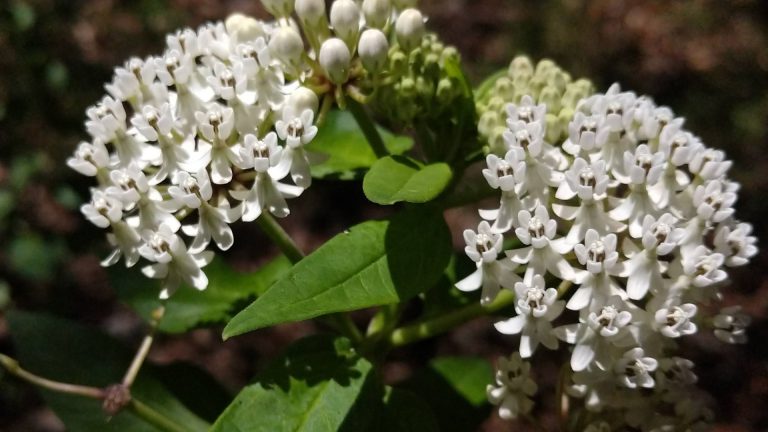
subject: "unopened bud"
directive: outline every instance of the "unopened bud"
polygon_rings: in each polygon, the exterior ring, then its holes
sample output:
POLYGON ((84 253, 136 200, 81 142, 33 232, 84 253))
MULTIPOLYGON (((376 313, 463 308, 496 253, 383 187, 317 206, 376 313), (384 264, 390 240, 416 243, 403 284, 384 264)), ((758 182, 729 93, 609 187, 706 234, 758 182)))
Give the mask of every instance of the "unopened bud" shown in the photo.
POLYGON ((266 36, 266 32, 262 23, 256 19, 237 13, 229 16, 225 22, 225 27, 227 31, 233 38, 236 43, 248 42, 257 39, 257 38, 266 36))
POLYGON ((362 9, 366 22, 369 27, 381 29, 385 27, 391 16, 392 10, 390 0, 363 0, 362 9))
POLYGON ((346 44, 341 39, 335 38, 330 38, 322 44, 319 55, 319 60, 320 64, 326 72, 326 76, 335 84, 342 84, 348 79, 351 57, 350 51, 346 44))
POLYGON ((451 80, 448 78, 444 78, 439 81, 436 92, 438 100, 442 103, 447 103, 453 98, 454 92, 453 86, 451 80))
POLYGON ((289 110, 294 113, 301 113, 309 108, 316 116, 319 105, 319 101, 317 95, 311 90, 305 87, 299 87, 291 93, 287 98, 284 105, 284 110, 289 110))
POLYGON ((420 11, 416 9, 406 9, 401 13, 396 22, 395 27, 396 36, 399 43, 405 51, 410 51, 414 48, 420 45, 425 32, 424 19, 420 11))
POLYGON ((386 37, 383 32, 377 29, 367 29, 362 34, 358 46, 358 52, 364 67, 370 72, 374 73, 382 70, 387 60, 389 45, 386 37))
POLYGON ((261 0, 261 2, 264 7, 269 13, 278 18, 288 17, 293 13, 294 7, 294 0, 261 0))
POLYGON ((297 31, 291 27, 282 26, 274 32, 269 42, 269 49, 272 55, 276 58, 291 66, 295 66, 299 64, 304 50, 303 40, 297 31))
POLYGON ((325 0, 296 0, 296 14, 303 23, 315 26, 320 22, 325 21, 325 0))
POLYGON ((352 0, 336 0, 332 5, 330 12, 330 21, 335 34, 340 38, 345 41, 350 50, 353 50, 356 44, 359 33, 360 27, 361 12, 357 4, 352 0))

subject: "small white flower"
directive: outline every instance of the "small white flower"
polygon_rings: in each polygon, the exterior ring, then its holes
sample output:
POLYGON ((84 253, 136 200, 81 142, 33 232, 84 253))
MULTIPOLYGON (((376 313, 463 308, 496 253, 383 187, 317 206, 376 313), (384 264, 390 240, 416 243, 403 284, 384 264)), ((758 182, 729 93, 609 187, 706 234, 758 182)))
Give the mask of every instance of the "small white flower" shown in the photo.
POLYGON ((654 316, 655 321, 655 325, 659 330, 661 334, 667 337, 674 338, 695 333, 697 332, 697 325, 690 320, 696 315, 697 309, 696 305, 689 303, 678 306, 673 306, 657 310, 654 316))
POLYGON ((146 259, 155 262, 143 268, 142 272, 150 278, 163 280, 160 296, 161 299, 167 299, 183 282, 199 290, 204 290, 207 286, 208 280, 201 268, 208 264, 214 255, 209 251, 198 254, 190 254, 183 242, 167 225, 163 224, 155 231, 145 231, 142 236, 145 242, 139 249, 139 253, 146 259))
POLYGON ((276 177, 283 177, 290 172, 293 180, 296 185, 303 188, 308 188, 311 184, 310 162, 309 157, 303 146, 309 143, 317 135, 317 127, 313 125, 313 112, 307 109, 300 113, 294 113, 289 109, 284 109, 283 119, 276 122, 275 128, 279 137, 287 143, 282 152, 280 161, 276 170, 276 177))
POLYGON ((735 210, 732 207, 736 200, 736 193, 727 191, 723 182, 717 180, 713 180, 697 187, 693 195, 693 204, 696 209, 697 216, 703 220, 719 223, 725 220, 733 214, 735 210))
POLYGON ((517 159, 518 153, 513 150, 509 150, 504 159, 490 153, 486 158, 488 168, 483 169, 482 173, 490 186, 495 189, 501 189, 502 193, 499 209, 481 210, 479 215, 487 220, 494 220, 493 227, 494 231, 502 233, 507 231, 518 223, 517 217, 524 205, 519 196, 526 192, 522 189, 524 185, 525 171, 525 161, 517 159))
POLYGON ((658 364, 657 360, 651 357, 646 357, 643 348, 637 347, 626 352, 623 356, 616 364, 614 369, 619 378, 620 383, 629 388, 634 389, 639 387, 646 388, 654 388, 655 382, 650 373, 656 370, 658 364))
POLYGON ((494 300, 501 287, 510 289, 521 279, 513 272, 515 266, 505 262, 496 260, 502 248, 502 238, 501 234, 494 232, 486 221, 481 221, 476 232, 468 229, 464 231, 463 235, 466 243, 465 252, 469 258, 476 262, 477 270, 455 284, 458 289, 465 292, 470 292, 482 287, 481 298, 481 304, 487 304, 494 300))
POLYGON ((121 201, 100 190, 92 189, 92 199, 90 203, 81 206, 81 211, 86 217, 90 221, 95 225, 101 228, 106 228, 115 223, 122 220, 123 214, 123 206, 121 201))
POLYGON ((724 255, 717 253, 710 253, 706 246, 700 245, 687 256, 683 260, 683 269, 686 274, 691 277, 693 286, 698 287, 706 287, 724 281, 727 277, 727 273, 721 269, 724 263, 724 255))
POLYGON ((554 239, 556 234, 557 222, 549 217, 546 207, 539 205, 533 215, 525 209, 518 214, 519 227, 515 229, 515 233, 522 243, 529 246, 514 250, 506 251, 507 256, 516 264, 528 264, 524 279, 526 283, 531 284, 533 275, 544 275, 547 271, 561 279, 574 281, 578 283, 586 274, 582 271, 575 271, 564 257, 573 248, 564 238, 554 239))
POLYGON ((732 162, 726 159, 725 153, 721 150, 709 149, 704 149, 694 153, 688 166, 690 171, 694 174, 705 180, 713 180, 720 179, 724 176, 731 166, 732 162))
POLYGON ((287 217, 289 211, 285 198, 292 198, 300 195, 303 189, 296 186, 279 183, 280 178, 273 177, 271 168, 276 167, 279 162, 282 150, 277 144, 277 135, 273 132, 269 132, 261 141, 254 135, 246 135, 243 146, 240 151, 243 164, 241 168, 247 169, 252 168, 257 172, 251 190, 231 190, 230 195, 234 198, 243 202, 243 208, 242 221, 249 222, 255 220, 261 215, 262 210, 266 208, 277 217, 287 217))
POLYGON ((98 139, 94 139, 93 143, 81 142, 78 146, 73 156, 67 160, 67 165, 73 169, 86 176, 92 177, 97 176, 101 173, 105 176, 106 169, 110 164, 109 154, 105 146, 102 141, 98 139))
POLYGON ((507 123, 511 125, 515 124, 518 122, 530 123, 537 122, 541 124, 545 122, 546 110, 546 106, 543 104, 535 104, 532 97, 529 94, 522 97, 520 104, 509 103, 506 107, 507 119, 507 123))
POLYGON ((723 254, 726 258, 725 264, 729 266, 741 266, 747 264, 751 258, 757 254, 758 250, 756 245, 757 239, 750 235, 752 231, 752 225, 748 223, 737 223, 733 227, 726 225, 721 225, 716 232, 714 242, 716 252, 723 254))
POLYGON ((411 7, 402 11, 399 15, 395 23, 395 32, 398 42, 407 53, 411 51, 420 44, 425 32, 424 18, 420 11, 411 7))
POLYGON ((530 378, 530 363, 523 361, 519 353, 515 352, 508 358, 500 357, 497 361, 497 369, 494 384, 486 387, 487 398, 491 404, 499 406, 499 416, 504 419, 513 419, 530 412, 533 406, 532 396, 536 393, 538 388, 535 382, 530 378))
POLYGON ((557 290, 550 288, 546 289, 544 280, 541 275, 534 275, 532 286, 521 282, 516 283, 514 289, 517 300, 515 304, 515 309, 518 315, 507 320, 495 323, 495 329, 504 334, 521 334, 520 346, 519 351, 522 357, 527 358, 533 354, 540 343, 550 349, 557 349, 557 339, 553 333, 551 322, 561 314, 564 308, 565 302, 557 299, 557 290))
POLYGON ((587 314, 583 314, 579 324, 572 324, 559 327, 553 330, 555 334, 560 340, 574 345, 574 349, 571 357, 570 364, 573 371, 578 372, 586 370, 593 362, 602 370, 607 370, 611 364, 611 356, 614 346, 626 346, 634 342, 628 327, 632 319, 632 315, 627 309, 626 303, 618 296, 611 296, 598 311, 587 314))
POLYGON ((746 330, 751 322, 751 317, 743 312, 741 306, 731 306, 722 309, 718 315, 714 319, 713 323, 715 327, 714 333, 717 338, 724 342, 734 344, 743 344, 747 342, 747 335, 746 330))
POLYGON ((563 149, 568 153, 574 156, 586 156, 599 148, 598 141, 606 141, 598 134, 607 134, 609 129, 603 126, 606 117, 599 115, 588 116, 581 112, 577 112, 568 127, 569 137, 563 144, 563 149))

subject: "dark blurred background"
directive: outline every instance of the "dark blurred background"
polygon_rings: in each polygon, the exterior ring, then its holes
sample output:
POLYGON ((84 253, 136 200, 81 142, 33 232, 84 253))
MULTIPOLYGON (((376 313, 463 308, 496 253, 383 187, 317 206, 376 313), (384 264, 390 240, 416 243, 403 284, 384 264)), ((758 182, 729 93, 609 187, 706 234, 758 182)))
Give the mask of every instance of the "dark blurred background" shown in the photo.
MULTIPOLYGON (((425 0, 420 3, 429 19, 429 27, 461 51, 469 76, 478 84, 485 75, 505 66, 515 54, 552 58, 575 77, 590 77, 602 91, 615 81, 639 93, 646 93, 686 118, 686 125, 710 146, 724 149, 735 162, 729 175, 742 184, 737 216, 753 224, 762 250, 749 266, 732 271, 734 283, 723 299, 726 304, 742 303, 754 319, 748 346, 725 346, 703 333, 683 343, 684 351, 696 361, 701 386, 712 394, 719 431, 768 431, 768 313, 768 226, 764 221, 768 214, 768 2, 761 0, 687 0, 683 1, 597 0, 588 2, 573 0, 425 0)), ((87 193, 88 181, 67 168, 64 161, 84 138, 84 110, 104 95, 103 84, 111 78, 112 69, 129 57, 162 52, 165 34, 183 26, 196 26, 208 20, 219 20, 236 11, 267 18, 257 0, 132 0, 1 0, 0 5, 0 352, 13 352, 2 311, 12 308, 47 311, 99 327, 135 346, 141 335, 142 323, 115 295, 98 263, 105 250, 103 233, 86 223, 77 209, 87 193)), ((234 393, 262 364, 294 339, 313 330, 312 324, 298 323, 263 331, 222 344, 218 329, 201 329, 184 336, 162 336, 150 357, 156 362, 186 360, 204 366, 234 393)), ((306 196, 292 204, 293 214, 284 224, 307 251, 359 219, 380 215, 382 210, 366 205, 358 184, 320 181, 306 196)), ((516 342, 495 334, 488 320, 480 319, 418 349, 397 351, 384 373, 392 383, 407 377, 415 364, 436 353, 464 353, 492 358, 513 351, 516 342)), ((64 428, 29 387, 0 377, 0 431, 58 431, 64 428)), ((254 227, 240 227, 238 242, 227 258, 241 268, 250 270, 275 251, 254 227)), ((535 368, 546 387, 557 370, 545 360, 535 368)), ((456 233, 475 209, 448 212, 456 233)), ((541 402, 539 412, 546 424, 552 424, 551 403, 541 402)), ((487 431, 510 429, 494 416, 483 425, 487 431)))

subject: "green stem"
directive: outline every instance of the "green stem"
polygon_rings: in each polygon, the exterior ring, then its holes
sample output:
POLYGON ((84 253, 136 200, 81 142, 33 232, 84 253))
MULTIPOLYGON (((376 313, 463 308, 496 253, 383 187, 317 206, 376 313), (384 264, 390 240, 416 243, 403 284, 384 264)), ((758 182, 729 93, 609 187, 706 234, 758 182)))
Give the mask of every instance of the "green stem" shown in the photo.
POLYGON ((135 355, 123 379, 122 383, 125 387, 130 388, 135 380, 141 367, 146 359, 153 342, 155 333, 160 321, 164 315, 165 309, 162 305, 152 312, 152 317, 150 323, 150 329, 147 335, 145 336, 139 349, 135 355))
POLYGON ((300 261, 304 256, 304 254, 298 247, 287 233, 268 212, 263 212, 257 220, 257 222, 266 235, 275 243, 286 257, 294 264, 300 261))
POLYGON ((357 122, 375 154, 379 158, 389 155, 389 151, 387 150, 383 140, 370 117, 363 106, 355 100, 351 98, 347 101, 347 107, 357 122))
POLYGON ((515 297, 511 291, 506 290, 502 290, 493 302, 485 306, 475 303, 434 318, 396 329, 391 334, 389 338, 389 342, 392 347, 399 347, 432 337, 450 330, 457 326, 480 316, 494 313, 514 303, 515 297))
POLYGON ((45 378, 39 376, 23 369, 16 360, 0 353, 0 364, 11 374, 38 387, 61 393, 76 395, 96 399, 102 399, 104 396, 104 391, 99 388, 72 384, 55 381, 45 378))
MULTIPOLYGON (((256 220, 261 228, 280 249, 287 258, 294 264, 302 260, 305 256, 288 234, 269 213, 265 212, 256 220)), ((329 323, 340 332, 348 337, 354 342, 359 342, 364 338, 355 324, 347 314, 341 313, 337 313, 329 316, 329 323)))
POLYGON ((168 432, 186 432, 187 430, 171 419, 165 416, 148 405, 134 398, 132 398, 126 409, 128 409, 139 417, 161 430, 168 432))
MULTIPOLYGON (((0 353, 0 364, 11 374, 29 383, 41 388, 61 393, 85 397, 92 399, 103 400, 107 393, 101 388, 71 384, 55 381, 41 377, 23 369, 16 360, 0 353)), ((166 432, 185 432, 184 428, 151 407, 132 397, 127 406, 128 409, 147 422, 166 432)))

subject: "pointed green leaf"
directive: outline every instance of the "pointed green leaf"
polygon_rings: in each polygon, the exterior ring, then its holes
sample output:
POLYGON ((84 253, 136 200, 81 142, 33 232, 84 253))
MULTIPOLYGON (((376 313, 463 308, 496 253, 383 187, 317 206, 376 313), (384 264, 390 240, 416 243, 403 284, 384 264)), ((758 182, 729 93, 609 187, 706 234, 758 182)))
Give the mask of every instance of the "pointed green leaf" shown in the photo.
MULTIPOLYGON (((305 147, 310 151, 324 155, 328 158, 319 163, 312 165, 311 170, 312 176, 317 178, 336 177, 347 180, 356 178, 364 170, 370 167, 377 161, 376 157, 358 125, 351 114, 346 111, 333 110, 329 112, 324 123, 319 128, 317 136, 305 147)), ((409 137, 395 135, 379 126, 379 131, 390 154, 401 154, 413 147, 413 140, 409 137)))
POLYGON ((345 424, 352 417, 350 414, 357 402, 365 398, 366 389, 375 385, 372 372, 372 364, 355 354, 348 340, 325 335, 309 337, 292 345, 285 355, 275 361, 257 378, 256 382, 243 389, 228 408, 224 411, 212 427, 211 432, 245 431, 252 432, 335 432, 346 426, 348 431, 351 425, 345 424))
POLYGON ((404 301, 432 287, 439 279, 450 258, 451 250, 450 232, 439 212, 424 208, 413 208, 397 215, 390 221, 371 221, 360 224, 333 238, 297 264, 265 293, 231 320, 224 330, 225 338, 283 322, 304 320, 335 312, 347 311, 404 301))
MULTIPOLYGON (((120 381, 133 356, 132 352, 109 337, 91 328, 47 315, 13 311, 7 315, 15 348, 22 366, 32 372, 54 380, 98 387, 103 387, 120 381)), ((40 390, 46 402, 71 432, 118 431, 157 432, 156 428, 130 412, 124 411, 109 420, 103 412, 100 401, 44 390, 40 390)), ((145 364, 132 388, 132 393, 135 398, 157 410, 190 432, 207 430, 208 425, 184 406, 155 378, 155 369, 145 364)))
MULTIPOLYGON (((184 285, 165 302, 165 313, 159 327, 161 331, 169 333, 182 333, 203 324, 220 323, 229 319, 237 304, 266 292, 270 285, 287 273, 291 266, 290 262, 282 255, 254 272, 248 273, 237 272, 221 259, 216 259, 204 269, 209 279, 207 290, 199 291, 184 285)), ((158 298, 159 286, 157 281, 146 279, 136 268, 126 269, 122 266, 114 266, 110 271, 111 281, 121 298, 148 320, 152 312, 161 305, 158 298)))
POLYGON ((422 203, 430 201, 437 197, 449 183, 452 177, 451 167, 444 163, 436 163, 425 166, 409 158, 401 156, 389 156, 378 160, 364 177, 363 186, 364 193, 369 200, 376 203, 386 205, 403 201, 415 203, 422 203))

